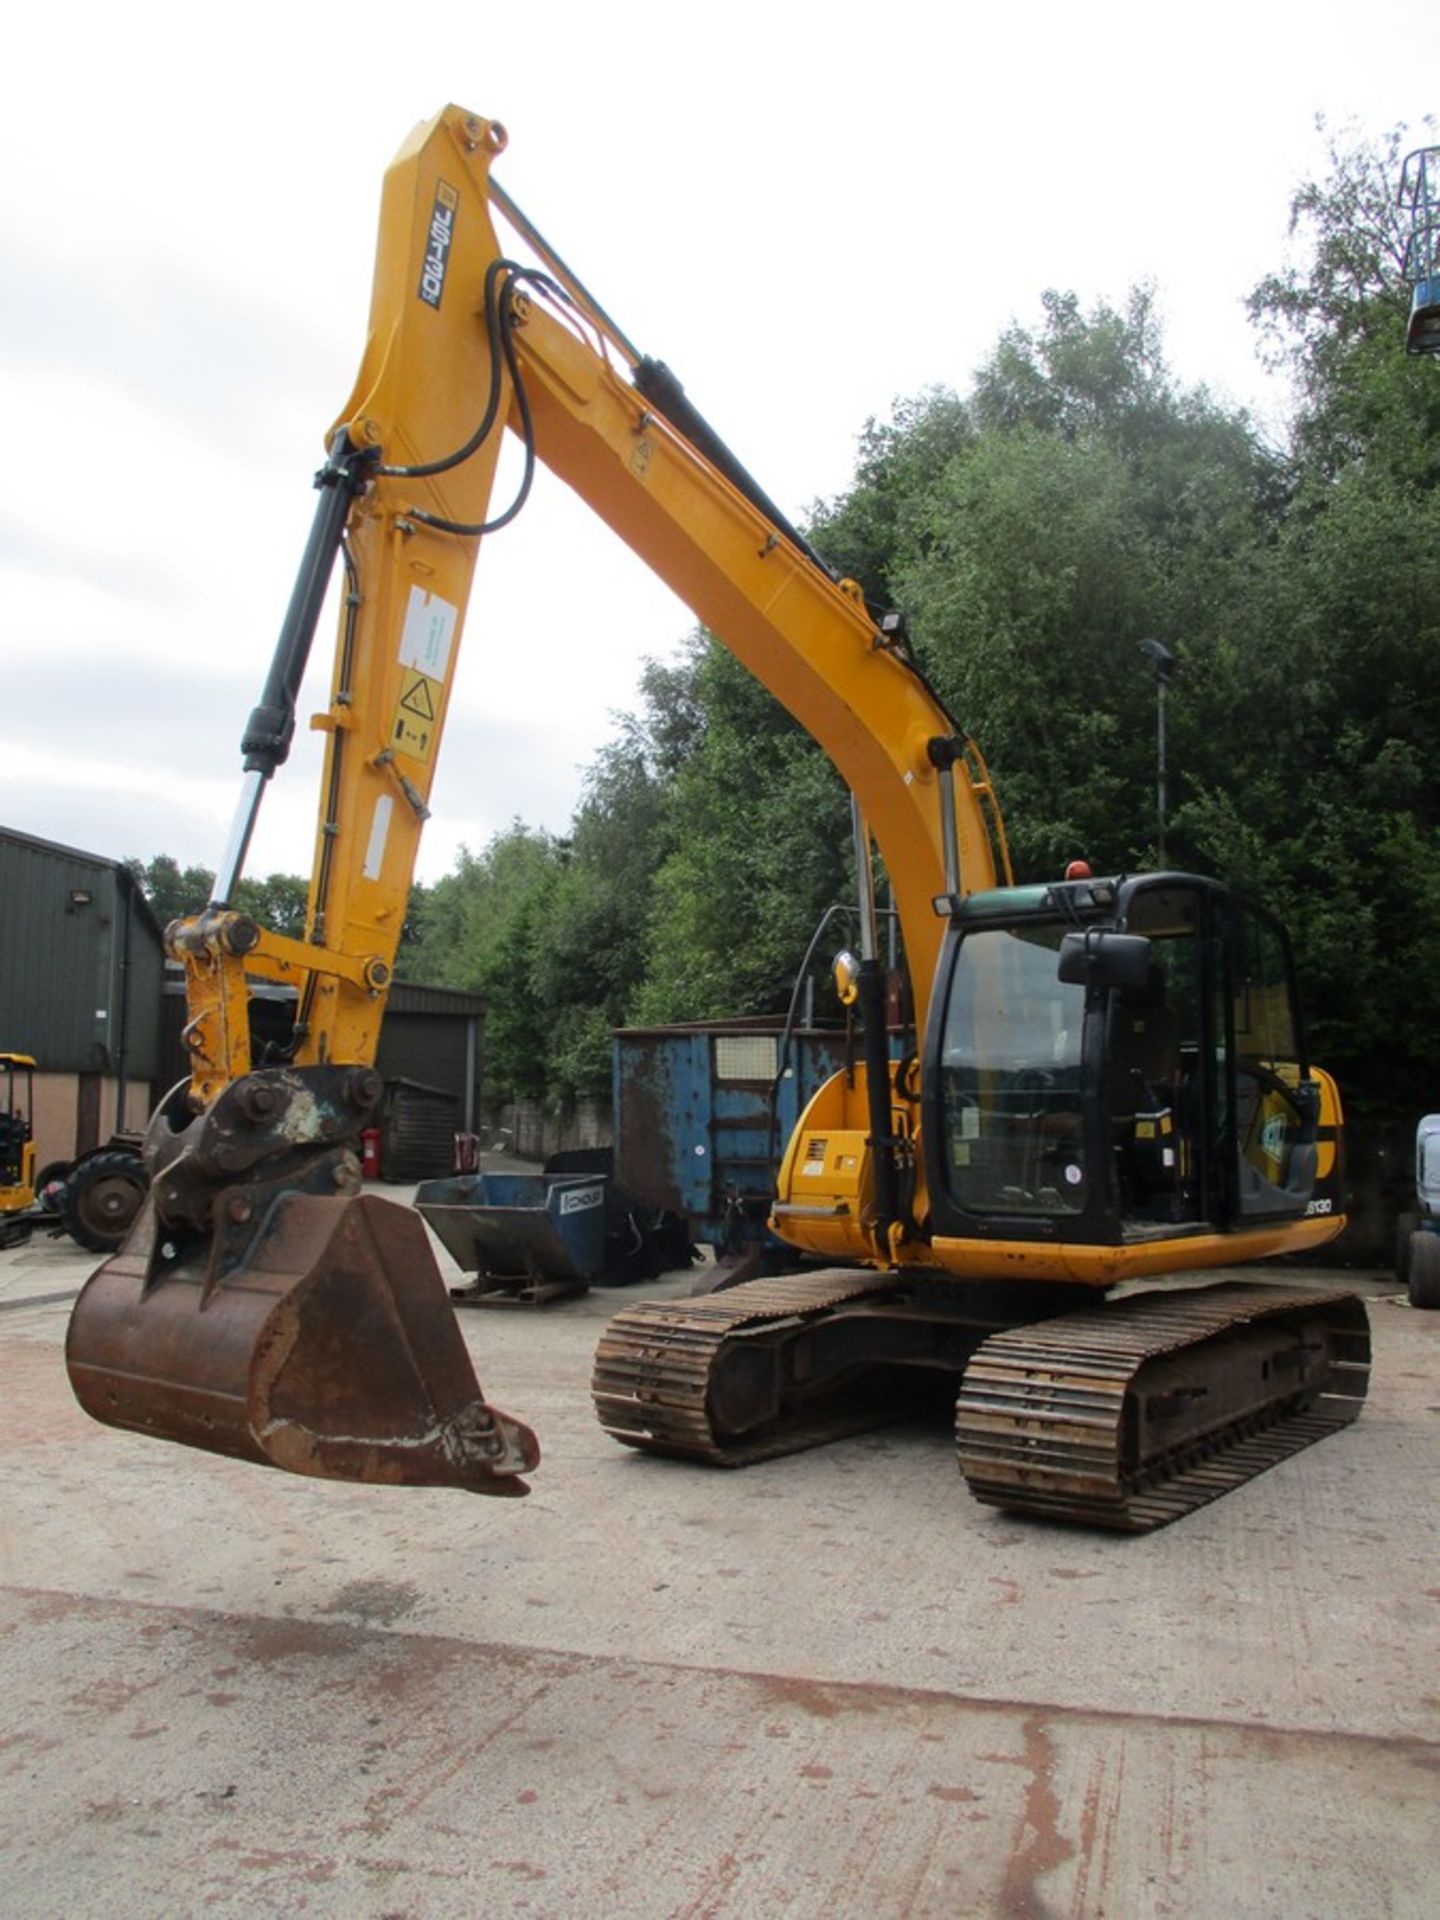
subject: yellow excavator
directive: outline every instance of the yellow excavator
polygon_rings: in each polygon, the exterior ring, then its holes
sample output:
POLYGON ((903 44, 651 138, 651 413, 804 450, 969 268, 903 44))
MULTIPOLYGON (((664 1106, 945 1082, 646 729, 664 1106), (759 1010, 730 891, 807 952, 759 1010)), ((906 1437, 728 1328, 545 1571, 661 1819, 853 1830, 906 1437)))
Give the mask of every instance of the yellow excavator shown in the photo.
POLYGON ((100 1421, 304 1474, 516 1494, 540 1456, 533 1433, 483 1396, 418 1217, 360 1190, 356 1143, 380 1096, 375 1047, 446 714, 477 550, 522 508, 537 459, 557 474, 652 567, 823 746, 853 794, 865 935, 841 972, 861 1014, 864 1059, 819 1090, 785 1152, 771 1226, 812 1261, 799 1273, 623 1311, 606 1329, 595 1364, 595 1408, 617 1440, 650 1451, 734 1466, 816 1443, 883 1416, 919 1371, 956 1380, 959 1464, 982 1500, 1131 1531, 1170 1520, 1356 1416, 1370 1355, 1363 1305, 1332 1291, 1239 1283, 1133 1290, 1133 1281, 1314 1249, 1340 1232, 1340 1110, 1333 1083, 1307 1060, 1286 936, 1272 917, 1209 879, 1168 872, 1014 885, 998 807, 979 752, 922 674, 899 618, 832 571, 738 464, 663 364, 640 354, 491 174, 507 138, 500 124, 451 106, 411 135, 385 177, 369 335, 355 388, 328 436, 314 523, 265 688, 243 735, 244 784, 211 906, 166 932, 187 976, 190 1079, 163 1103, 146 1136, 151 1195, 124 1248, 87 1283, 69 1326, 68 1369, 79 1400, 100 1421), (337 558, 345 584, 328 710, 325 766, 305 937, 280 938, 230 906, 264 787, 288 754, 305 661, 337 558), (918 1046, 892 1060, 875 926, 872 848, 882 856, 903 934, 918 1046), (292 984, 299 1011, 287 1058, 253 1061, 247 1008, 254 981, 292 984), (505 427, 525 452, 517 497, 497 510, 491 487, 505 427), (524 262, 500 246, 497 218, 520 240, 524 262))

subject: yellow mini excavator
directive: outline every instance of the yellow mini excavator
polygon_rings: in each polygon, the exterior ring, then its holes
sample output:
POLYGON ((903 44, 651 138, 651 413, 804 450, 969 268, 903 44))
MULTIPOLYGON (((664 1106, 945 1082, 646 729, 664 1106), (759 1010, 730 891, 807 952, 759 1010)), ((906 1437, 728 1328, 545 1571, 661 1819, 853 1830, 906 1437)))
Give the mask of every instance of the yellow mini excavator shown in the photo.
POLYGON ((80 1402, 101 1421, 307 1474, 518 1493, 539 1457, 533 1434, 484 1400, 417 1216, 360 1191, 356 1143, 380 1096, 375 1049, 480 543, 520 511, 536 459, 547 463, 654 569, 822 745, 854 795, 866 934, 845 982, 863 1016, 864 1064, 824 1085, 802 1118, 783 1162, 772 1228, 824 1264, 706 1298, 645 1303, 619 1315, 602 1338, 593 1383, 601 1423, 626 1445, 736 1465, 852 1431, 917 1370, 957 1381, 959 1462, 977 1495, 996 1504, 1132 1530, 1169 1520, 1356 1416, 1366 1388, 1369 1337, 1361 1303, 1329 1291, 1236 1283, 1136 1291, 1121 1283, 1315 1248, 1341 1230, 1339 1099, 1306 1055, 1285 934, 1270 915, 1204 878, 1170 872, 1015 886, 984 762, 920 671, 900 620, 833 573, 718 440, 663 364, 641 355, 492 177, 503 128, 452 106, 412 134, 386 175, 368 342, 356 387, 328 436, 315 521, 266 686, 243 736, 244 788, 211 905, 166 933, 187 977, 191 1074, 150 1123, 151 1197, 121 1252, 94 1275, 73 1312, 67 1360, 80 1402), (304 663, 337 556, 346 582, 325 731, 327 754, 305 937, 279 938, 231 907, 263 788, 288 754, 304 663), (872 847, 882 853, 903 932, 918 1045, 890 1059, 870 875, 872 847), (253 980, 293 984, 300 1008, 288 1057, 252 1061, 247 1005, 253 980), (525 449, 518 499, 495 512, 490 495, 504 427, 525 449), (497 217, 519 241, 524 262, 500 246, 497 217))

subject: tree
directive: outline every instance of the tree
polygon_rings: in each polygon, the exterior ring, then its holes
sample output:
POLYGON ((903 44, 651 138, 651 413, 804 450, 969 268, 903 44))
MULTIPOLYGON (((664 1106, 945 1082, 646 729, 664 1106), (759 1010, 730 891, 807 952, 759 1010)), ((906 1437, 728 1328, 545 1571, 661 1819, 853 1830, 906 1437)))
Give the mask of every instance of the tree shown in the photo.
POLYGON ((1204 389, 1182 390, 1168 373, 1152 294, 1139 288, 1118 308, 1102 302, 1086 314, 1073 294, 1047 293, 1038 329, 1007 329, 965 399, 939 389, 901 407, 889 426, 868 428, 854 490, 823 509, 814 536, 824 548, 868 568, 867 587, 905 606, 921 660, 960 724, 975 734, 995 774, 1021 871, 1051 874, 1080 852, 1113 866, 1135 865, 1151 840, 1154 694, 1135 647, 1140 638, 1157 633, 1183 655, 1205 648, 1231 592, 1241 594, 1257 548, 1273 535, 1285 500, 1280 462, 1262 446, 1246 416, 1219 408, 1204 389))
POLYGON ((1326 176, 1303 184, 1292 201, 1291 228, 1302 258, 1257 286, 1249 306, 1273 359, 1292 368, 1298 388, 1289 503, 1280 533, 1256 569, 1229 636, 1227 716, 1243 739, 1241 764, 1254 777, 1197 784, 1188 823, 1202 848, 1256 874, 1288 914, 1310 991, 1316 1041, 1362 1101, 1411 1105, 1431 1100, 1440 1071, 1440 1003, 1433 957, 1440 943, 1435 872, 1440 851, 1440 781, 1433 748, 1440 716, 1434 664, 1440 648, 1440 368, 1403 352, 1409 293, 1402 272, 1404 230, 1394 202, 1402 139, 1397 131, 1369 143, 1352 133, 1330 139, 1326 176))
MULTIPOLYGON (((215 881, 213 870, 195 865, 182 870, 173 857, 161 854, 144 863, 134 856, 123 862, 140 887, 156 919, 162 927, 177 917, 201 912, 211 900, 215 881)), ((304 934, 308 884, 301 876, 274 873, 262 879, 244 878, 237 885, 232 905, 271 931, 296 939, 304 934)))
POLYGON ((814 508, 808 535, 814 545, 841 573, 858 581, 871 603, 888 609, 898 603, 898 590, 891 576, 898 560, 924 543, 923 506, 950 465, 975 439, 969 406, 949 389, 936 387, 897 403, 890 422, 868 421, 861 436, 855 481, 847 492, 814 508))
POLYGON ((1327 173, 1300 185, 1291 202, 1289 230, 1298 258, 1260 281, 1247 304, 1272 365, 1288 369, 1296 383, 1295 447, 1299 478, 1314 489, 1362 456, 1413 483, 1433 486, 1440 473, 1440 391, 1429 363, 1407 356, 1402 348, 1411 292, 1403 271, 1408 220, 1396 199, 1404 135, 1398 127, 1374 141, 1351 129, 1327 132, 1327 173))
POLYGON ((1069 858, 1085 854, 1110 866, 1133 863, 1145 833, 1143 796, 1149 777, 1149 686, 1138 666, 1135 643, 1155 623, 1162 578, 1137 519, 1126 466, 1113 450, 1097 443, 1077 449, 1050 434, 1024 429, 984 436, 950 471, 932 505, 931 539, 899 576, 921 656, 959 723, 976 736, 996 778, 1018 867, 1026 875, 1057 874, 1069 858))
POLYGON ((269 931, 297 939, 304 937, 309 887, 307 880, 297 875, 274 873, 262 879, 242 878, 236 887, 232 904, 239 911, 249 915, 269 931))
POLYGON ((548 1085, 548 1030, 535 979, 537 957, 544 940, 547 909, 566 851, 565 844, 516 820, 477 856, 463 849, 454 872, 434 884, 424 897, 413 955, 408 964, 411 977, 483 995, 487 999, 486 1074, 489 1090, 498 1098, 539 1097, 548 1085))
POLYGON ((710 640, 692 652, 696 702, 704 715, 703 729, 674 775, 665 799, 669 850, 655 878, 644 979, 634 999, 635 1017, 646 1022, 710 1018, 784 1010, 797 966, 821 910, 846 887, 849 823, 846 789, 819 749, 773 697, 719 644, 710 640))
POLYGON ((210 899, 215 877, 211 870, 196 866, 182 869, 172 856, 160 854, 145 863, 133 856, 125 860, 124 865, 139 886, 156 920, 162 928, 175 918, 201 911, 210 899))
MULTIPOLYGON (((605 1095, 611 1084, 611 1031, 624 1022, 643 976, 656 873, 670 840, 663 788, 655 764, 682 751, 673 730, 682 723, 673 709, 657 710, 652 702, 652 716, 665 722, 661 736, 632 721, 591 767, 569 842, 568 854, 549 899, 547 932, 536 956, 534 975, 537 994, 547 1013, 549 1076, 551 1093, 605 1095)), ((659 688, 655 676, 647 674, 647 685, 659 688)))

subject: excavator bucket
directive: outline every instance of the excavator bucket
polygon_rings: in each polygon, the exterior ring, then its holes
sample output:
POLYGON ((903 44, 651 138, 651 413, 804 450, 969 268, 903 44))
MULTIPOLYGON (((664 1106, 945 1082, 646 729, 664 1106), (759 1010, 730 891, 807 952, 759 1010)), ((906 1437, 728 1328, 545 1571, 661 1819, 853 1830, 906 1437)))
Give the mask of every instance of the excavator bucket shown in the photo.
POLYGON ((190 1257, 168 1241, 149 1200, 121 1252, 97 1269, 75 1304, 67 1341, 67 1367, 78 1401, 95 1419, 114 1426, 313 1477, 387 1484, 447 1486, 509 1496, 529 1491, 520 1475, 538 1465, 539 1448, 532 1431, 486 1402, 420 1219, 408 1209, 375 1197, 329 1197, 299 1192, 280 1195, 258 1228, 237 1245, 221 1232, 190 1257))

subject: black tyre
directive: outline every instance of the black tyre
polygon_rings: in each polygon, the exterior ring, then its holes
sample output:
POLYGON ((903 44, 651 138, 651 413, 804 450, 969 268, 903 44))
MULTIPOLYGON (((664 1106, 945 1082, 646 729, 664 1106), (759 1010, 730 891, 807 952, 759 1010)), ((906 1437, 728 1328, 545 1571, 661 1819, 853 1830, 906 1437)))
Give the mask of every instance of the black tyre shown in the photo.
POLYGON ((1440 1233, 1422 1230, 1413 1234, 1410 1251, 1408 1285, 1411 1307, 1433 1310, 1440 1309, 1440 1233))
POLYGON ((70 1170, 71 1162, 60 1160, 47 1164, 37 1175, 34 1188, 37 1205, 47 1212, 57 1213, 59 1209, 59 1190, 70 1170))
POLYGON ((127 1151, 100 1152, 78 1163, 67 1180, 60 1196, 60 1218, 76 1243, 96 1253, 117 1250, 144 1200, 148 1184, 140 1158, 127 1151))
POLYGON ((1403 1285, 1408 1282, 1410 1259, 1410 1245, 1412 1237, 1420 1224, 1421 1216, 1417 1211, 1402 1212, 1397 1218, 1395 1248, 1395 1272, 1398 1281, 1403 1285))

